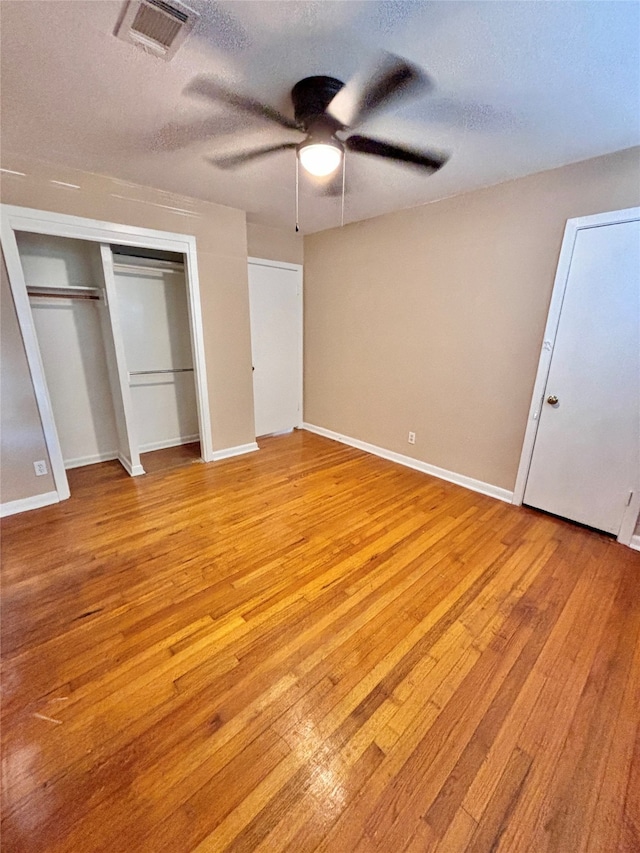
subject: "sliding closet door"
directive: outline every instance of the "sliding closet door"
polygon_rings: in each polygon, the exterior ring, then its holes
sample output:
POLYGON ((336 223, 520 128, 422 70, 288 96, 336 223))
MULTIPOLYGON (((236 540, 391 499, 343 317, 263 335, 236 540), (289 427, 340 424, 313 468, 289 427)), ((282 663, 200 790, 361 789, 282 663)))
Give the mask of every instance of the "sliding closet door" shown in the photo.
POLYGON ((108 372, 112 395, 118 446, 118 458, 130 475, 135 476, 145 474, 141 464, 134 409, 131 397, 115 284, 111 249, 108 245, 100 244, 100 252, 102 284, 104 295, 101 311, 101 320, 108 372))
POLYGON ((185 274, 183 264, 114 254, 114 272, 119 314, 133 408, 141 452, 199 441, 199 430, 185 274))

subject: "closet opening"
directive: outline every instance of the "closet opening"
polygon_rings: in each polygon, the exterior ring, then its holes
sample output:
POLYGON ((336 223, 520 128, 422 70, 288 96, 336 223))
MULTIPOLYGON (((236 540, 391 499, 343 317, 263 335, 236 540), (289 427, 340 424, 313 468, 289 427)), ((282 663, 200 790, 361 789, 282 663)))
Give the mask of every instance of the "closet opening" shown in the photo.
MULTIPOLYGON (((60 499, 69 496, 68 470, 79 469, 71 475, 72 484, 82 478, 81 469, 88 465, 105 464, 105 482, 116 476, 135 476, 202 461, 202 410, 203 370, 199 305, 194 312, 194 258, 182 252, 101 242, 14 228, 11 233, 15 248, 12 283, 24 339, 35 385, 49 418, 47 442, 58 454, 49 454, 60 499)), ((205 450, 211 438, 205 434, 205 450)))
POLYGON ((41 360, 65 469, 73 469, 120 458, 124 438, 119 434, 118 409, 122 404, 116 378, 110 373, 110 359, 114 343, 106 311, 107 302, 98 244, 67 238, 16 231, 16 239, 41 360))
POLYGON ((201 461, 198 414, 184 257, 182 253, 111 244, 112 262, 121 331, 134 419, 136 426, 141 463, 146 472, 155 472, 201 461))

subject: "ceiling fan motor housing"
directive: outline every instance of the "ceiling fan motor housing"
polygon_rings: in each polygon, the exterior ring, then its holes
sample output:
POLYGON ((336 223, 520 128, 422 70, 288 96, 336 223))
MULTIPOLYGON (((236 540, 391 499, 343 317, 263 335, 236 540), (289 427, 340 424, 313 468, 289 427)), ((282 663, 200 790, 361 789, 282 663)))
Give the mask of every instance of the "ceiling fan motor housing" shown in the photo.
POLYGON ((331 135, 342 126, 324 112, 334 97, 343 87, 344 83, 336 78, 325 76, 312 76, 299 81, 293 88, 291 94, 296 122, 306 131, 313 130, 320 130, 323 125, 331 135))

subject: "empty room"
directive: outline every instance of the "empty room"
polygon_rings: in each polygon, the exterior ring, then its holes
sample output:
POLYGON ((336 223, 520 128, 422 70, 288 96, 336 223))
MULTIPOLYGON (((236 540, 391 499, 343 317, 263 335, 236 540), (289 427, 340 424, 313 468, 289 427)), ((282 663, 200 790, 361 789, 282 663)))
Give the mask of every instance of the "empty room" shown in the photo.
POLYGON ((1 393, 0 428, 2 851, 17 853, 638 853, 640 846, 640 0, 459 0, 0 0, 0 85, 1 393))

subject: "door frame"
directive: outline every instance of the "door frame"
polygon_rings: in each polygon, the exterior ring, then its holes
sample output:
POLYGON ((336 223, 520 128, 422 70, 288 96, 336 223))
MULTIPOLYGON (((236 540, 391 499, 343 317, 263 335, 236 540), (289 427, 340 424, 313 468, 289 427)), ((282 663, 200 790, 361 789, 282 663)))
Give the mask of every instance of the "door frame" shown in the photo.
POLYGON ((295 428, 302 428, 304 421, 303 413, 304 395, 304 306, 303 283, 303 265, 287 262, 275 261, 253 257, 248 257, 248 265, 263 266, 288 270, 296 273, 299 317, 298 324, 299 331, 298 374, 298 422, 295 428))
POLYGON ((140 460, 140 449, 137 425, 135 421, 124 347, 121 331, 120 315, 115 282, 113 252, 108 244, 100 243, 99 248, 104 285, 105 303, 102 307, 104 321, 113 347, 112 352, 113 359, 109 373, 110 383, 116 386, 122 405, 122 410, 116 413, 116 426, 120 420, 119 426, 126 439, 129 454, 128 458, 123 457, 120 445, 118 459, 132 477, 145 473, 140 460))
MULTIPOLYGON (((523 503, 526 484, 531 464, 541 409, 559 324, 562 306, 570 270, 576 238, 580 230, 640 220, 640 206, 627 209, 580 217, 567 220, 560 252, 535 381, 512 502, 515 506, 523 503)), ((640 511, 640 459, 632 499, 626 510, 617 540, 623 544, 630 546, 640 511)))
POLYGON ((192 235, 162 231, 11 205, 0 204, 0 240, 4 253, 8 275, 44 435, 58 500, 64 500, 70 496, 70 492, 43 367, 15 233, 19 231, 76 239, 99 243, 109 243, 176 252, 184 254, 194 368, 202 460, 206 462, 213 460, 213 453, 197 258, 196 239, 192 235))

